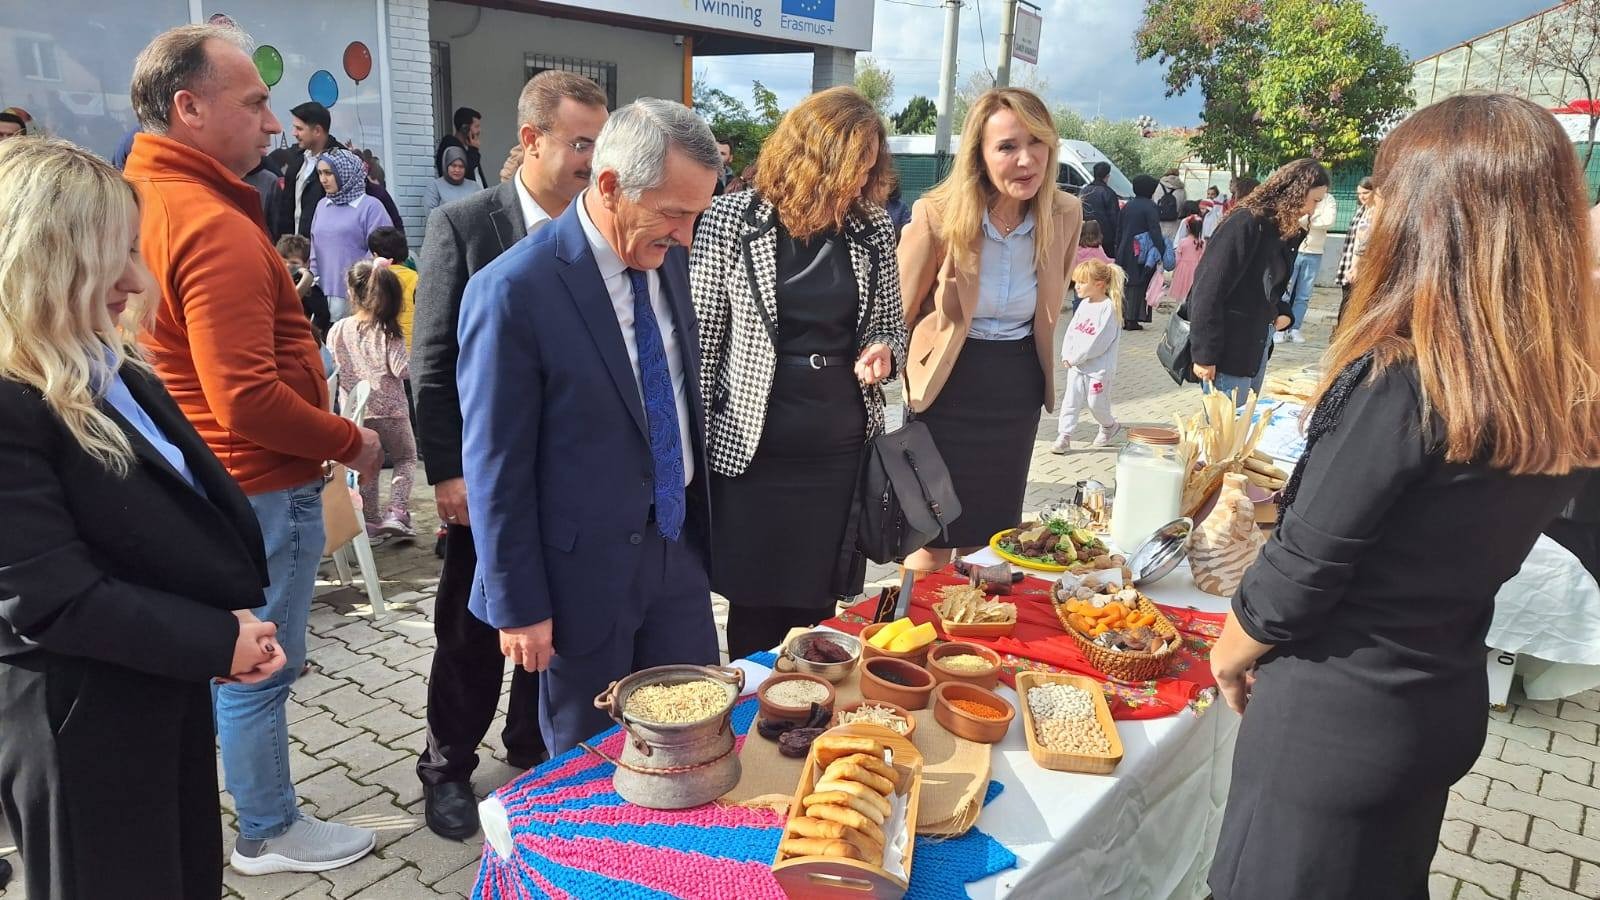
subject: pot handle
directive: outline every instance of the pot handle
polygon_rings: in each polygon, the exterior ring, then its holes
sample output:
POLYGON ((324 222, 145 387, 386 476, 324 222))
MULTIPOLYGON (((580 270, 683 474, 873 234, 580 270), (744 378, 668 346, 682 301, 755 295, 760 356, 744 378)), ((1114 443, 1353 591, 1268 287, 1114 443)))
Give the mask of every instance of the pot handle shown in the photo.
POLYGON ((742 695, 745 682, 745 670, 732 666, 710 666, 706 669, 715 678, 733 685, 736 690, 736 697, 742 695))
POLYGON ((595 697, 593 703, 596 708, 607 713, 611 718, 621 724, 621 714, 617 704, 616 689, 620 681, 611 681, 603 692, 595 697))

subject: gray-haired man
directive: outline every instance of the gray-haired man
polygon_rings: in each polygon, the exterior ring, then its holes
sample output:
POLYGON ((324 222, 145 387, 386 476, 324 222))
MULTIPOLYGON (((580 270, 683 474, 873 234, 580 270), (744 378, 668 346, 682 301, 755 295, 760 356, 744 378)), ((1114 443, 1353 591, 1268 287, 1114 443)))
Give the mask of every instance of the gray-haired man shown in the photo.
POLYGON ((721 162, 710 130, 692 111, 668 100, 642 99, 615 112, 598 135, 591 184, 557 220, 480 270, 468 283, 460 314, 458 376, 464 430, 462 459, 479 561, 470 603, 471 612, 500 631, 501 651, 517 665, 540 672, 540 726, 550 753, 559 755, 611 723, 592 701, 609 683, 644 667, 675 663, 714 664, 718 657, 708 586, 709 516, 697 336, 689 291, 686 252, 696 217, 709 206, 721 162))

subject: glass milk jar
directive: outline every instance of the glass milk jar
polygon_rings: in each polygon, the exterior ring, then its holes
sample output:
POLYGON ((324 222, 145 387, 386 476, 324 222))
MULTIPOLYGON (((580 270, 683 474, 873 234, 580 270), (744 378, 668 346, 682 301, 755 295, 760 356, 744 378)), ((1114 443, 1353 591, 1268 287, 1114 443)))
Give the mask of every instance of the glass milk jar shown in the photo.
POLYGON ((1115 495, 1112 509, 1110 535, 1113 545, 1124 554, 1131 553, 1156 530, 1179 517, 1185 475, 1174 455, 1180 437, 1170 428, 1135 428, 1130 430, 1128 442, 1119 453, 1115 471, 1115 495))

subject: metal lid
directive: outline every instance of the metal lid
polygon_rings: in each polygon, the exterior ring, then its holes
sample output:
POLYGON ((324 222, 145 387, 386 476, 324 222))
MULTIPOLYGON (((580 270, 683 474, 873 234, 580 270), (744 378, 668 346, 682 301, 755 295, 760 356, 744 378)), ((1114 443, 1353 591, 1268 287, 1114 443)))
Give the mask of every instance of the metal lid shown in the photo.
POLYGON ((1160 528, 1141 544, 1129 558, 1128 566, 1133 575, 1133 584, 1137 586, 1155 583, 1172 572, 1187 557, 1187 540, 1194 526, 1193 520, 1187 517, 1181 517, 1160 528))
POLYGON ((1153 445, 1166 446, 1178 445, 1180 438, 1178 432, 1173 429, 1158 427, 1140 427, 1129 429, 1128 438, 1131 442, 1153 445))

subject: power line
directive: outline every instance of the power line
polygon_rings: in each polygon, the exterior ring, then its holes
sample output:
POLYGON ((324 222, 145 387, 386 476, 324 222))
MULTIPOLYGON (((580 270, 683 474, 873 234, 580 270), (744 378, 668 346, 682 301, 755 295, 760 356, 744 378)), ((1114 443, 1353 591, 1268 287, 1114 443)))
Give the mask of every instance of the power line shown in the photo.
POLYGON ((940 5, 931 3, 915 2, 911 0, 884 0, 887 2, 906 6, 930 9, 941 9, 940 5))
POLYGON ((982 25, 983 16, 981 0, 975 0, 977 21, 980 33, 980 48, 986 73, 990 76, 991 82, 994 80, 994 74, 987 61, 987 39, 982 25))

